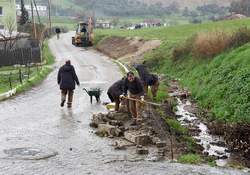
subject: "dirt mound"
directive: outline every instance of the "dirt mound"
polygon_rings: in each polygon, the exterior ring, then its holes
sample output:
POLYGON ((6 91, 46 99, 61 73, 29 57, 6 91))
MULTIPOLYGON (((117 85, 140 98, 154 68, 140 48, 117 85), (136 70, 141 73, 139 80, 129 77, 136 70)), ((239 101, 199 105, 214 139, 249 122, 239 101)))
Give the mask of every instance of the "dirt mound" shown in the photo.
POLYGON ((146 41, 142 39, 137 37, 135 38, 130 38, 113 36, 108 38, 107 38, 100 42, 97 46, 97 50, 107 55, 112 58, 121 60, 124 62, 131 64, 140 62, 142 59, 144 54, 160 46, 160 42, 161 41, 157 40, 146 41))

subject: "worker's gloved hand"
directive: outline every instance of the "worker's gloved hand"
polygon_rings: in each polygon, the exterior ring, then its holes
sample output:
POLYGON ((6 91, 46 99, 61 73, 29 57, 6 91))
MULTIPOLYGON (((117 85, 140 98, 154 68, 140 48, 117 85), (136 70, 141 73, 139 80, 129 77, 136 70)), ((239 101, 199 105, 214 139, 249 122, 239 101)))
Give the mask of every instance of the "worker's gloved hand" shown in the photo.
POLYGON ((120 95, 119 97, 120 99, 124 99, 125 97, 125 95, 120 95))
POLYGON ((145 100, 144 101, 144 96, 141 96, 140 99, 143 103, 145 100))

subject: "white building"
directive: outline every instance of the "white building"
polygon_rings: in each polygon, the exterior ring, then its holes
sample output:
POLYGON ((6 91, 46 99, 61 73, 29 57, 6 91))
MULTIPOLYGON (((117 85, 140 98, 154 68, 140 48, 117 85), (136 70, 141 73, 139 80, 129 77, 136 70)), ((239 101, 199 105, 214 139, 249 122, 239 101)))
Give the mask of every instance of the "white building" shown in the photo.
MULTIPOLYGON (((40 16, 47 16, 48 12, 48 10, 47 6, 39 5, 37 5, 37 9, 38 12, 40 16)), ((19 4, 16 5, 17 14, 20 15, 21 13, 21 5, 19 4)), ((25 5, 25 7, 31 17, 31 5, 25 5)), ((34 6, 33 5, 33 10, 34 16, 37 16, 36 7, 34 6)))

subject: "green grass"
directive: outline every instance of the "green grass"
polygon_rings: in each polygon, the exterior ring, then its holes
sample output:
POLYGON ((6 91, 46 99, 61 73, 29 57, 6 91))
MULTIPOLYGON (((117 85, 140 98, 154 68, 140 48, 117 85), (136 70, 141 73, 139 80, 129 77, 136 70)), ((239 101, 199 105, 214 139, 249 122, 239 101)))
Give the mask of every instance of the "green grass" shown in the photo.
MULTIPOLYGON (((52 16, 51 19, 52 23, 52 27, 63 27, 69 30, 75 30, 76 28, 76 24, 77 26, 78 21, 69 17, 68 17, 52 16)), ((48 24, 48 18, 46 17, 41 17, 41 22, 44 24, 48 24)), ((38 21, 38 19, 35 20, 38 21)))
POLYGON ((184 154, 186 155, 182 155, 178 158, 178 162, 182 163, 191 164, 198 164, 202 163, 202 157, 201 159, 200 155, 194 154, 184 154))
POLYGON ((130 37, 138 36, 142 37, 146 39, 159 39, 165 42, 164 44, 170 45, 168 44, 170 44, 182 42, 187 38, 198 32, 210 31, 213 30, 222 29, 226 31, 231 31, 238 28, 242 26, 250 26, 250 21, 249 19, 246 19, 242 20, 234 20, 219 22, 211 22, 200 24, 191 24, 181 25, 169 27, 164 27, 154 28, 135 30, 118 29, 104 30, 99 29, 95 30, 96 36, 100 35, 107 36, 132 36, 130 37))
POLYGON ((207 59, 195 58, 190 55, 182 58, 176 61, 173 61, 172 56, 172 49, 176 46, 183 43, 188 38, 197 33, 218 30, 223 30, 227 32, 231 32, 241 27, 245 26, 250 27, 250 19, 245 19, 243 20, 235 20, 215 22, 211 22, 202 24, 188 25, 183 25, 165 28, 155 28, 136 30, 96 30, 96 35, 99 39, 109 36, 116 36, 133 37, 138 36, 147 40, 154 39, 159 39, 163 42, 160 47, 151 52, 146 54, 145 58, 149 67, 153 70, 159 73, 167 74, 171 77, 181 79, 181 85, 188 87, 191 91, 193 96, 197 101, 201 107, 205 108, 211 111, 216 120, 220 120, 232 123, 233 122, 239 123, 242 122, 250 122, 250 61, 249 57, 250 53, 250 44, 247 44, 239 48, 233 50, 229 50, 212 59, 207 59))
POLYGON ((48 45, 48 41, 46 40, 44 44, 42 50, 43 48, 43 53, 42 57, 43 56, 42 58, 43 62, 47 65, 51 65, 55 63, 55 58, 50 49, 48 45))
POLYGON ((26 81, 22 84, 17 85, 17 93, 20 93, 30 89, 32 87, 42 82, 52 70, 52 68, 44 66, 41 71, 40 71, 33 76, 28 80, 26 81))
MULTIPOLYGON (((156 102, 160 102, 160 103, 165 101, 168 96, 167 90, 167 86, 163 83, 161 83, 158 90, 157 95, 154 100, 156 102)), ((153 100, 152 94, 150 90, 150 88, 148 92, 149 98, 150 96, 153 100)))
MULTIPOLYGON (((23 77, 23 82, 27 80, 28 72, 29 71, 27 67, 18 68, 12 67, 4 67, 0 69, 0 83, 1 85, 0 89, 0 93, 3 93, 10 90, 10 85, 9 78, 10 76, 12 87, 12 88, 18 86, 20 83, 19 70, 21 70, 21 73, 27 77, 23 77)), ((36 75, 41 69, 39 66, 38 68, 34 66, 35 67, 30 67, 30 77, 32 77, 36 75)))
POLYGON ((169 118, 165 118, 165 120, 167 124, 170 128, 171 132, 172 132, 178 135, 187 135, 187 129, 180 124, 181 123, 177 121, 177 120, 169 118))

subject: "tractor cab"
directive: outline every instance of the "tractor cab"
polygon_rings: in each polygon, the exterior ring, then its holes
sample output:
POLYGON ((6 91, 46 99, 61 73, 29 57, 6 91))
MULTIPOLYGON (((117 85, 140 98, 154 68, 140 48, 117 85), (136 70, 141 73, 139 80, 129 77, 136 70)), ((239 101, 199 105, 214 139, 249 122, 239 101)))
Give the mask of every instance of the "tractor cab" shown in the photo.
POLYGON ((79 22, 77 25, 76 29, 76 33, 74 37, 72 37, 72 44, 76 46, 81 46, 85 47, 92 46, 93 34, 93 28, 92 21, 91 17, 88 21, 88 23, 84 22, 79 22))

